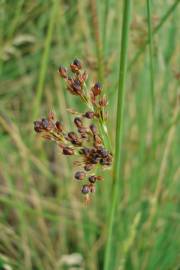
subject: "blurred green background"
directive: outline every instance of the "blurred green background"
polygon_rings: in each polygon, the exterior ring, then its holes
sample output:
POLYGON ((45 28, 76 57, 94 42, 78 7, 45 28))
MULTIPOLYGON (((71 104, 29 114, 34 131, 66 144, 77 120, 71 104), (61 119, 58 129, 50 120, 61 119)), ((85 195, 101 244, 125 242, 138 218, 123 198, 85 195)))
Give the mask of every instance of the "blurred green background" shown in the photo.
MULTIPOLYGON (((45 270, 55 269, 82 270, 103 270, 103 259, 106 242, 108 217, 107 210, 111 201, 110 194, 112 183, 112 171, 105 172, 105 180, 98 184, 97 191, 88 207, 84 205, 79 185, 73 180, 74 169, 70 160, 61 155, 56 145, 37 138, 33 129, 33 121, 47 115, 50 109, 55 111, 58 118, 63 120, 67 127, 71 128, 72 119, 65 109, 70 107, 82 111, 79 99, 68 94, 57 72, 60 64, 68 66, 76 56, 81 60, 89 75, 89 82, 100 80, 109 101, 109 115, 108 126, 113 146, 114 144, 118 77, 122 12, 122 1, 114 0, 60 0, 48 1, 0 0, 0 184, 0 269, 45 270)), ((144 46, 148 38, 147 13, 146 0, 133 1, 129 46, 128 74, 125 101, 125 123, 122 156, 122 165, 121 196, 113 231, 112 270, 126 269, 131 270, 161 270, 180 269, 180 248, 179 181, 180 176, 179 163, 178 124, 179 116, 178 92, 180 72, 179 68, 180 58, 179 1, 167 0, 152 1, 152 26, 154 31, 153 40, 154 88, 156 124, 152 125, 150 62, 148 46, 144 46)))

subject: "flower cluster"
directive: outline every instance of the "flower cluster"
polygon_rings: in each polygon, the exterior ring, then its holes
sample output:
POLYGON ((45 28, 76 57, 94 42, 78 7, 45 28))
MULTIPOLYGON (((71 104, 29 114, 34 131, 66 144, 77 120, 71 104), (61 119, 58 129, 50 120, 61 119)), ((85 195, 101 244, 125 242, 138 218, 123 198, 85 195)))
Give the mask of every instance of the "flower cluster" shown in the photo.
POLYGON ((103 179, 101 175, 96 175, 96 172, 99 167, 104 168, 110 167, 112 163, 112 153, 107 149, 106 145, 107 131, 105 123, 107 116, 105 109, 107 103, 107 99, 105 95, 101 96, 102 90, 100 83, 95 83, 88 92, 86 84, 87 74, 82 68, 81 62, 76 58, 70 66, 70 71, 61 66, 59 69, 60 76, 64 79, 67 86, 67 90, 72 94, 80 97, 83 102, 88 106, 88 110, 82 113, 75 112, 74 110, 69 110, 74 116, 74 131, 67 132, 62 122, 55 119, 55 114, 52 112, 49 113, 47 118, 43 118, 34 122, 34 130, 42 135, 46 139, 55 141, 64 155, 75 156, 79 158, 74 161, 74 165, 81 168, 75 172, 74 179, 78 181, 83 181, 87 179, 86 183, 82 185, 81 191, 85 196, 86 201, 89 201, 89 195, 95 191, 95 182, 103 179))

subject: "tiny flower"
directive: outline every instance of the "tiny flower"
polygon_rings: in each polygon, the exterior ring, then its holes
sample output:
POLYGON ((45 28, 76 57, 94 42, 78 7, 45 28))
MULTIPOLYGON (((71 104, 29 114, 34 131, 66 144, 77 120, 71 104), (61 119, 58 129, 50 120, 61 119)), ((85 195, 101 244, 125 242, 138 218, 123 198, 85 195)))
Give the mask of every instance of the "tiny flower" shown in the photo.
POLYGON ((77 66, 78 69, 81 69, 82 67, 81 63, 77 58, 75 59, 74 59, 73 63, 76 67, 77 66))
POLYGON ((84 194, 88 194, 90 191, 90 189, 88 185, 83 185, 82 189, 81 190, 82 193, 84 194))
POLYGON ((95 175, 91 175, 88 179, 90 183, 95 183, 97 178, 95 175))
POLYGON ((66 155, 73 155, 74 154, 74 150, 72 148, 68 147, 64 147, 63 150, 63 154, 66 155))
POLYGON ((60 133, 61 132, 63 131, 63 126, 61 121, 56 121, 55 126, 56 124, 56 127, 60 133))
POLYGON ((90 119, 94 118, 95 114, 95 113, 91 111, 87 111, 89 112, 86 112, 83 116, 89 119, 90 119))
POLYGON ((86 164, 84 167, 85 172, 86 171, 88 171, 92 170, 93 166, 93 164, 86 164))
POLYGON ((84 171, 79 171, 75 173, 74 178, 78 180, 83 180, 84 179, 86 175, 84 171))
POLYGON ((74 122, 77 128, 82 128, 83 127, 83 123, 81 118, 80 117, 76 117, 75 119, 74 117, 74 122))
POLYGON ((101 91, 101 87, 100 83, 96 82, 98 83, 94 83, 96 84, 92 87, 91 91, 93 92, 94 96, 96 96, 100 95, 101 91))
POLYGON ((64 67, 60 66, 58 70, 61 77, 63 78, 67 78, 67 69, 64 67))

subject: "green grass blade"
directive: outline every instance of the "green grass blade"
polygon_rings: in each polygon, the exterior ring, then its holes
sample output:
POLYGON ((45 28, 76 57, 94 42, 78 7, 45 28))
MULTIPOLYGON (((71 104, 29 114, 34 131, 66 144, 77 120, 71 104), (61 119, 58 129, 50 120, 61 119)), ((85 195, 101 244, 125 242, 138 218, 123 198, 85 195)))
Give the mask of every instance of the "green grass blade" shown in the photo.
POLYGON ((149 52, 150 66, 149 71, 150 69, 150 81, 151 97, 152 113, 154 116, 155 108, 154 89, 154 73, 153 56, 153 37, 152 30, 151 13, 152 15, 151 8, 151 0, 147 0, 147 8, 148 26, 148 32, 149 48, 149 52))
POLYGON ((108 229, 108 234, 106 247, 104 261, 104 270, 109 270, 110 263, 111 257, 111 251, 113 248, 112 236, 113 232, 113 227, 115 220, 115 214, 118 201, 120 193, 119 191, 120 175, 120 168, 122 139, 123 131, 123 123, 124 101, 125 89, 126 79, 127 65, 128 43, 129 30, 130 22, 130 18, 131 0, 124 0, 123 20, 122 29, 121 48, 120 59, 119 82, 118 100, 117 107, 116 131, 115 152, 114 169, 114 173, 113 180, 114 182, 112 194, 112 202, 110 207, 110 211, 108 229))
MULTIPOLYGON (((176 8, 177 6, 180 2, 180 0, 176 0, 174 3, 165 14, 162 18, 159 23, 156 27, 153 32, 153 35, 155 35, 161 28, 168 19, 169 17, 176 8)), ((150 43, 149 38, 145 43, 143 47, 136 53, 134 57, 131 61, 128 67, 128 70, 131 69, 131 68, 139 58, 144 51, 145 51, 146 47, 149 43, 149 41, 150 43)))
POLYGON ((59 2, 56 0, 54 0, 53 3, 51 14, 48 27, 44 50, 42 58, 41 66, 39 76, 38 84, 35 98, 34 102, 33 113, 33 119, 36 119, 39 114, 40 104, 43 92, 43 90, 45 79, 47 68, 49 55, 50 47, 52 39, 53 32, 55 23, 56 14, 58 7, 59 2))

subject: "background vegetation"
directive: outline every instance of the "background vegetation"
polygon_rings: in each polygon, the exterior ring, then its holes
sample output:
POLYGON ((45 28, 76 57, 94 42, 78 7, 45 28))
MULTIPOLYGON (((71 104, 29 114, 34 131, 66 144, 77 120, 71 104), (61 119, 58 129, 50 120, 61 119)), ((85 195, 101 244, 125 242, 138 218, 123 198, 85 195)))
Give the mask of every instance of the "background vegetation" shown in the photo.
MULTIPOLYGON (((100 80, 109 100, 109 117, 108 126, 113 147, 115 143, 116 104, 118 88, 120 42, 123 10, 122 1, 108 0, 104 1, 92 0, 60 0, 48 1, 0 0, 0 7, 0 190, 0 269, 45 270, 55 269, 84 270, 96 270, 103 269, 103 265, 108 229, 108 210, 111 203, 112 171, 105 172, 105 180, 101 182, 91 204, 85 208, 79 189, 79 185, 74 182, 72 163, 62 156, 55 145, 37 138, 33 130, 33 121, 47 115, 48 111, 53 109, 66 126, 71 126, 71 119, 66 111, 66 107, 70 107, 82 109, 78 99, 74 98, 67 93, 58 75, 57 70, 60 64, 67 65, 76 57, 82 60, 88 71, 90 80, 100 80)), ((123 143, 121 151, 122 163, 120 174, 118 207, 115 216, 110 254, 109 270, 119 269, 138 270, 159 270, 180 269, 180 238, 178 196, 180 172, 178 165, 179 160, 178 133, 179 110, 178 97, 180 54, 179 40, 180 32, 178 26, 180 10, 177 0, 151 1, 134 1, 131 13, 128 59, 128 68, 125 101, 123 143)))

